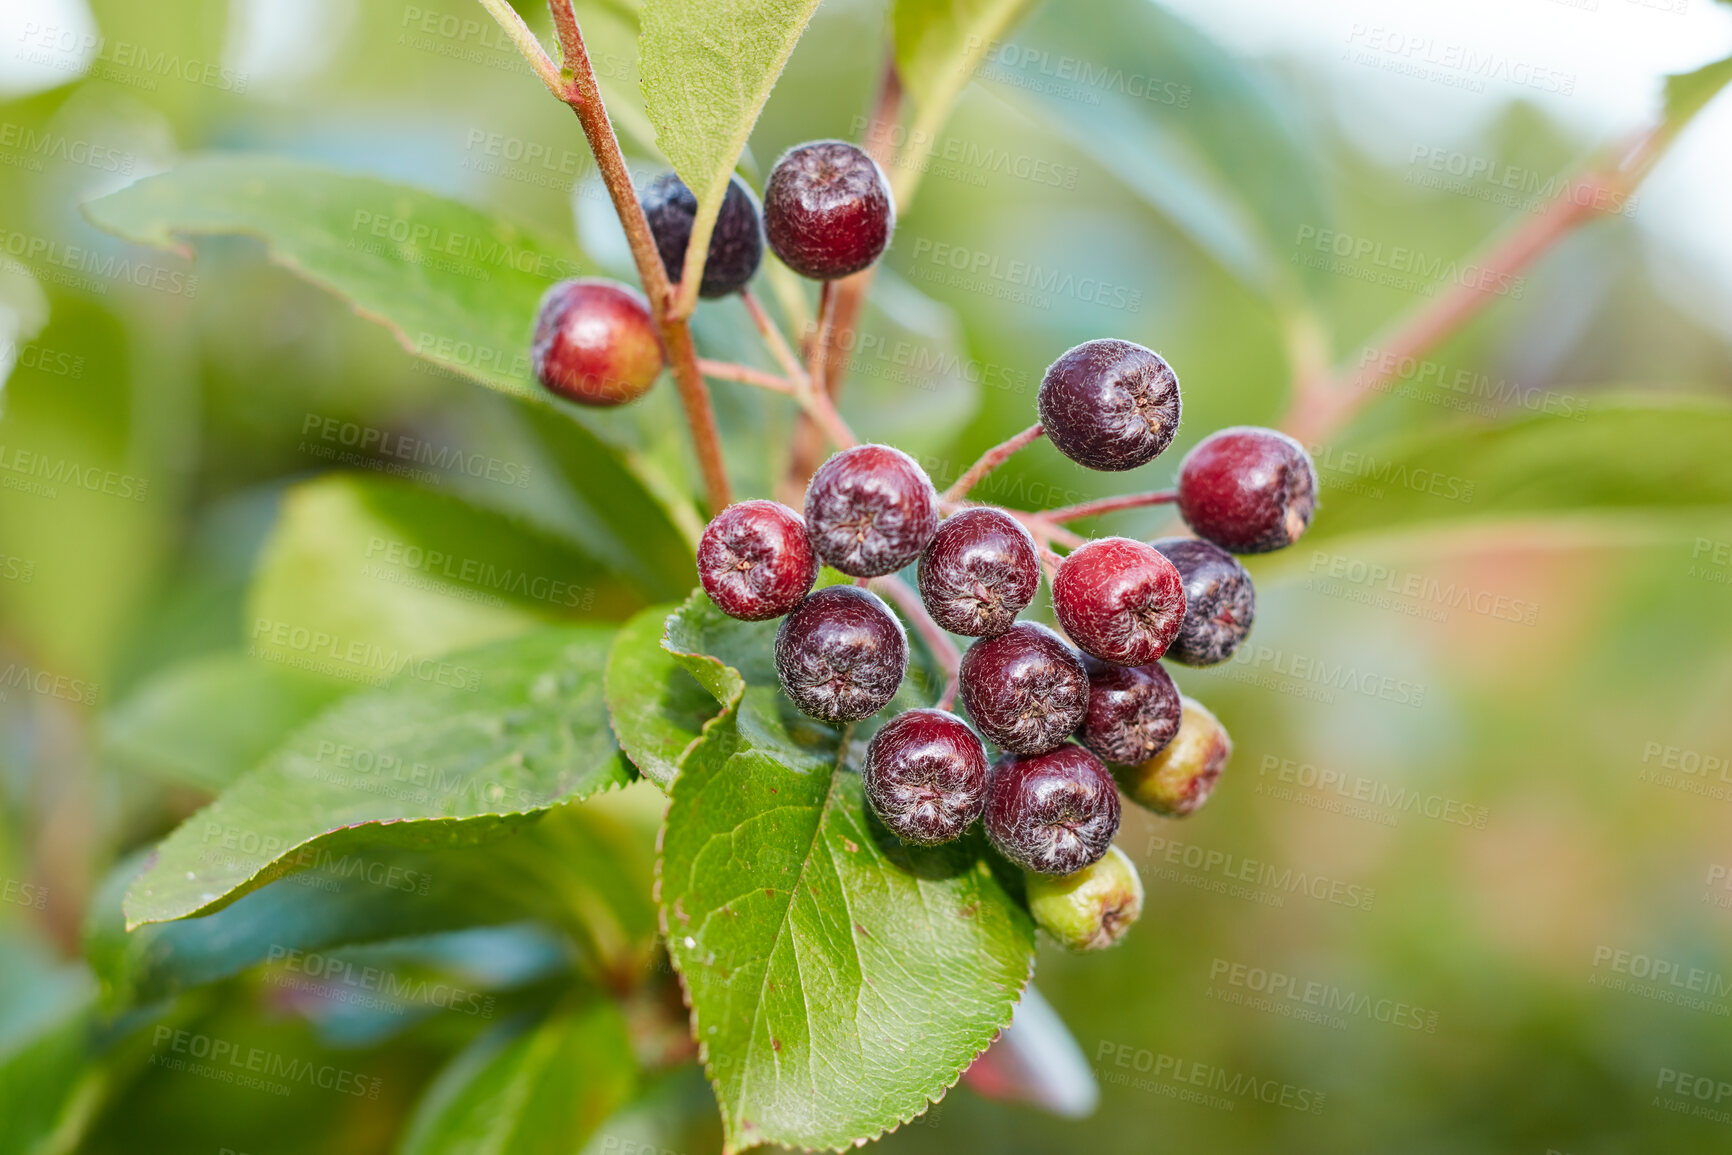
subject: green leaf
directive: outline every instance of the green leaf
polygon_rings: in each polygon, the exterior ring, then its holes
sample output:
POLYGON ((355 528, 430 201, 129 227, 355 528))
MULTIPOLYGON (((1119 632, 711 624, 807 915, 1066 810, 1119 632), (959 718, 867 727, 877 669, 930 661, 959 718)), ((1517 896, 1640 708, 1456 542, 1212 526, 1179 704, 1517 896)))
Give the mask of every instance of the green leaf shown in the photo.
POLYGON ((398 1152, 406 1155, 572 1155, 610 1114, 629 1099, 636 1082, 635 1065, 624 1021, 614 1004, 602 998, 584 1002, 569 1001, 536 1025, 508 1024, 477 1039, 438 1076, 417 1108, 398 1152))
POLYGON ((675 778, 662 840, 660 895, 671 956, 684 981, 706 1067, 716 1090, 730 1152, 764 1142, 837 1149, 874 1137, 925 1111, 1008 1022, 1033 963, 1033 926, 1020 899, 1020 879, 989 854, 979 834, 937 849, 905 847, 870 814, 853 766, 864 724, 846 736, 791 714, 774 680, 762 682, 776 623, 726 623, 699 593, 668 622, 668 646, 735 711, 712 725, 675 778))
POLYGON ((699 201, 688 249, 685 280, 696 283, 729 179, 754 125, 816 7, 819 0, 718 0, 697 5, 686 0, 644 0, 640 17, 640 82, 658 146, 699 201))
POLYGON ((1493 426, 1447 425, 1413 437, 1368 446, 1310 446, 1322 484, 1320 507, 1305 541, 1314 543, 1348 534, 1503 518, 1600 512, 1732 507, 1732 408, 1715 403, 1683 399, 1676 403, 1609 403, 1560 415, 1536 416, 1493 426))
MULTIPOLYGON (((1663 114, 1666 131, 1674 135, 1680 131, 1732 80, 1732 57, 1728 57, 1687 73, 1668 75, 1665 80, 1663 96, 1663 114)), ((1732 0, 1721 0, 1722 3, 1732 3, 1732 0)))
POLYGON ((604 686, 611 724, 622 749, 644 776, 665 787, 673 781, 686 754, 696 745, 705 725, 718 714, 717 702, 661 644, 666 618, 679 607, 669 604, 643 610, 620 629, 608 658, 604 686))
POLYGON ((516 640, 444 659, 411 661, 390 688, 349 697, 320 716, 166 839, 149 868, 132 884, 124 904, 128 927, 216 911, 273 879, 366 841, 387 841, 410 850, 474 844, 505 834, 559 803, 575 800, 630 780, 606 722, 599 681, 612 630, 575 627, 545 629, 516 640))

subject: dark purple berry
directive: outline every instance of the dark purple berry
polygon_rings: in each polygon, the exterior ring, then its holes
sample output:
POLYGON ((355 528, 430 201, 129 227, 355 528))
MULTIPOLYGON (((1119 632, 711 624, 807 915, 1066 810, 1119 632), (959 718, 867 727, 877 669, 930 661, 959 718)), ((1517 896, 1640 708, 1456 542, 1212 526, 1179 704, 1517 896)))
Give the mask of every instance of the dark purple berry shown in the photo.
POLYGON ((1149 809, 1169 817, 1185 817, 1206 803, 1234 749, 1229 734, 1211 711, 1193 699, 1184 696, 1179 730, 1173 741, 1153 757, 1135 766, 1118 767, 1115 775, 1128 796, 1149 809))
POLYGON ((916 559, 938 530, 938 496, 928 476, 910 456, 890 446, 867 444, 843 450, 826 461, 814 474, 806 492, 805 513, 809 534, 820 559, 842 572, 857 577, 875 577, 895 572, 916 559))
POLYGON ((698 574, 705 591, 722 612, 740 620, 759 621, 787 614, 813 588, 819 566, 807 537, 804 521, 797 512, 778 502, 761 499, 732 504, 710 522, 701 537, 697 553, 698 574))
MULTIPOLYGON (((710 240, 698 295, 705 298, 719 298, 742 289, 757 271, 763 251, 763 234, 759 202, 748 186, 736 175, 731 177, 710 240)), ((675 172, 666 172, 651 182, 640 199, 669 280, 680 281, 698 203, 696 198, 675 172)))
POLYGON ((1185 613, 1185 595, 1180 575, 1171 562, 1147 544, 1118 536, 1088 542, 1065 557, 1053 580, 1052 600, 1057 618, 1076 646, 1101 660, 1127 666, 1142 666, 1161 657, 1175 636, 1185 613))
POLYGON ((1081 721, 1088 706, 1088 677, 1080 654, 1053 631, 1034 622, 1019 622, 1002 634, 976 641, 963 656, 959 674, 960 693, 968 714, 980 731, 1001 748, 1015 753, 1034 754, 1050 750, 1064 742, 1081 721))
POLYGON ((765 224, 769 245, 786 265, 801 275, 818 280, 834 280, 864 269, 876 261, 888 245, 895 223, 895 207, 889 183, 879 164, 857 146, 838 140, 821 140, 793 147, 777 161, 765 186, 765 224))
POLYGON ((1040 574, 1039 559, 1032 536, 1019 522, 999 509, 975 506, 945 519, 919 559, 918 582, 923 601, 935 621, 947 631, 970 637, 992 636, 1008 630, 1037 593, 1040 574))
POLYGON ((1229 659, 1251 629, 1255 613, 1255 591, 1250 574, 1234 556, 1212 543, 1198 539, 1171 537, 1150 543, 1176 566, 1186 591, 1184 620, 1164 657, 1186 665, 1207 667, 1229 659))
POLYGON ((834 725, 863 718, 877 712, 893 698, 907 669, 908 649, 903 625, 876 595, 855 586, 830 586, 807 596, 784 618, 776 636, 775 657, 779 679, 785 692, 804 713, 834 725))
POLYGON ((545 292, 538 308, 532 347, 532 366, 541 385, 565 399, 592 406, 614 406, 634 400, 652 387, 664 364, 663 349, 645 297, 634 289, 602 278, 579 278, 558 282, 545 292))
POLYGON ((1099 760, 1078 745, 1066 744, 1039 755, 1007 755, 992 766, 983 824, 993 844, 1006 858, 1028 870, 1044 874, 1071 874, 1104 857, 1120 823, 1120 805, 1113 777, 1099 760))
POLYGON ((961 836, 985 807, 988 761, 983 743, 959 717, 939 709, 913 709, 900 714, 877 731, 867 747, 862 773, 865 795, 878 816, 897 837, 908 842, 925 845, 947 842, 961 836))
POLYGON ((1057 359, 1045 373, 1038 395, 1038 410, 1046 435, 1064 455, 1089 468, 1108 471, 1128 470, 1149 462, 1169 446, 1179 426, 1181 411, 1180 389, 1174 372, 1161 356, 1140 345, 1116 339, 1098 339, 1074 347, 1057 359))
POLYGON ((1181 694, 1169 675, 1157 662, 1134 668, 1089 661, 1090 691, 1088 709, 1077 736, 1084 746, 1106 762, 1132 765, 1146 761, 1172 741, 1179 729, 1181 717, 1181 694))
POLYGON ((1178 481, 1178 504, 1181 515, 1194 533, 1236 554, 1276 551, 1293 543, 1304 533, 1314 513, 1319 485, 1312 459, 1300 443, 1283 433, 1260 427, 1238 426, 1217 431, 1192 448, 1181 462, 1178 481))

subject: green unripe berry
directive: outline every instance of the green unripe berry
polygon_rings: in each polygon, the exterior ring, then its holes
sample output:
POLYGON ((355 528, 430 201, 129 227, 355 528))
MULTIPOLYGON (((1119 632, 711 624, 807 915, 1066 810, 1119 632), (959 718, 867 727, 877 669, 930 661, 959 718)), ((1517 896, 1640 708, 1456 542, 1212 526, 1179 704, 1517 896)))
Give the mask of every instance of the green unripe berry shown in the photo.
POLYGON ((1137 766, 1113 768, 1121 789, 1135 801, 1160 814, 1171 817, 1184 817, 1204 805, 1234 749, 1229 734, 1211 711, 1195 700, 1181 695, 1181 721, 1175 738, 1153 757, 1137 766))
POLYGON ((1129 856, 1114 844, 1101 859, 1069 875, 1026 874, 1028 904, 1037 924, 1063 946, 1077 952, 1100 950, 1115 945, 1141 914, 1144 892, 1140 877, 1129 856))

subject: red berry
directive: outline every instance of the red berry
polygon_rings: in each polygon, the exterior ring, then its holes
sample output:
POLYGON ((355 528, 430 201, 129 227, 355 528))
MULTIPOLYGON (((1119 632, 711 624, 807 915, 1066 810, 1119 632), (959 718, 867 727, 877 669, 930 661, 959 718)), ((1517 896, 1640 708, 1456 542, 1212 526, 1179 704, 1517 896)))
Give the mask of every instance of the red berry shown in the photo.
POLYGON ((866 797, 886 826, 902 840, 924 846, 958 839, 981 813, 985 804, 988 763, 984 744, 959 717, 938 709, 913 709, 900 714, 877 731, 867 747, 861 774, 866 797))
POLYGON ((1039 559, 1032 536, 1018 521, 998 508, 977 507, 964 510, 944 520, 919 559, 918 580, 923 601, 936 623, 950 632, 973 637, 996 635, 1009 629, 1037 592, 1040 574, 1039 559))
POLYGON ((821 560, 850 576, 874 577, 895 572, 916 559, 938 530, 938 496, 928 476, 910 456, 890 446, 870 444, 849 448, 831 457, 814 473, 806 492, 805 513, 809 535, 821 560))
POLYGON ((1235 553, 1260 553, 1281 549, 1297 540, 1309 525, 1317 503, 1318 481, 1312 460, 1301 444, 1285 434, 1261 427, 1239 426, 1217 431, 1192 448, 1180 464, 1177 505, 1186 523, 1199 536, 1235 553))
POLYGON ((1007 755, 992 766, 983 824, 993 844, 1006 858, 1030 871, 1045 874, 1071 874, 1105 856, 1120 823, 1120 806, 1113 778, 1099 760, 1078 745, 1067 744, 1040 755, 1007 755))
POLYGON ((732 504, 708 524, 701 537, 697 553, 698 572, 705 592, 725 614, 745 621, 758 621, 784 615, 813 588, 819 565, 807 538, 804 521, 797 512, 780 503, 763 499, 732 504))
POLYGON ((774 656, 783 690, 804 713, 827 723, 842 723, 867 717, 885 706, 895 694, 907 669, 908 653, 906 635, 901 623, 876 595, 855 586, 830 586, 806 597, 783 620, 777 634, 774 656))
POLYGON ((1108 763, 1135 764, 1148 760, 1168 745, 1177 733, 1181 722, 1181 694, 1171 678, 1158 662, 1138 667, 1124 667, 1090 661, 1090 704, 1077 736, 1085 747, 1108 763))
POLYGON ((817 280, 836 280, 872 265, 887 247, 895 224, 895 207, 889 183, 880 166, 860 148, 840 140, 822 140, 793 147, 777 161, 765 186, 765 228, 770 246, 785 264, 799 274, 817 280))
POLYGON ((569 400, 592 406, 611 406, 629 402, 644 394, 654 383, 664 364, 663 349, 645 297, 630 287, 604 279, 580 278, 558 282, 543 295, 538 310, 532 346, 532 364, 537 378, 547 389, 569 400))
MULTIPOLYGON (((749 282, 760 264, 763 247, 763 232, 758 199, 738 176, 732 176, 710 239, 699 291, 701 298, 719 298, 740 290, 749 282)), ((698 201, 677 174, 669 171, 653 180, 640 198, 667 275, 674 282, 680 281, 698 201)))
POLYGON ((1157 353, 1131 342, 1101 338, 1074 347, 1057 359, 1045 373, 1038 395, 1038 409, 1047 438, 1066 456, 1092 470, 1125 471, 1146 463, 1168 448, 1178 428, 1181 414, 1180 388, 1173 370, 1157 353))
POLYGON ((1040 753, 1060 745, 1082 720, 1088 704, 1088 678, 1080 655, 1052 630, 1033 622, 1019 622, 1002 634, 976 641, 963 656, 959 673, 960 695, 971 719, 988 738, 1003 749, 1022 754, 1040 753))
POLYGON ((1191 666, 1209 666, 1228 660, 1251 630, 1255 614, 1255 592, 1251 576, 1237 559, 1211 542, 1195 539, 1174 537, 1157 540, 1150 544, 1177 567, 1185 588, 1186 605, 1183 623, 1164 657, 1191 666))
POLYGON ((1072 552, 1062 562, 1053 580, 1053 604, 1057 619, 1078 647, 1101 660, 1127 666, 1140 666, 1160 658, 1177 633, 1185 612, 1185 594, 1180 576, 1174 565, 1147 543, 1116 537, 1090 541, 1072 552))

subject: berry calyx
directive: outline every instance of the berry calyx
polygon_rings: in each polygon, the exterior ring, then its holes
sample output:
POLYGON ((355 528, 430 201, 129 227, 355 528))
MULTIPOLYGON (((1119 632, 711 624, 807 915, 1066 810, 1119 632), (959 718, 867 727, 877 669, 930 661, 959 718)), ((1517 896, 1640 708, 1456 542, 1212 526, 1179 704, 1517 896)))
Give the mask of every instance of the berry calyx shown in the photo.
POLYGON ((1080 746, 1066 744, 1038 755, 1007 755, 992 766, 983 824, 993 844, 1004 856, 1024 869, 1043 874, 1071 874, 1104 857, 1120 824, 1120 806, 1113 779, 1101 762, 1080 746))
MULTIPOLYGON (((760 206, 750 188, 736 175, 731 177, 710 239, 699 291, 701 298, 719 298, 738 291, 749 282, 760 264, 764 245, 760 206)), ((651 181, 640 200, 669 280, 680 281, 698 205, 697 199, 676 173, 669 171, 651 181)))
POLYGON ((841 572, 858 577, 873 577, 893 573, 916 559, 938 529, 938 495, 926 472, 906 453, 885 445, 867 444, 840 451, 818 468, 808 485, 805 501, 805 518, 813 545, 821 559, 841 572))
POLYGON ((971 637, 994 636, 1010 628, 1038 591, 1041 567, 1033 538, 1022 524, 999 509, 977 507, 963 510, 944 520, 920 557, 917 579, 923 602, 937 624, 950 632, 971 637))
POLYGON ((1168 673, 1157 662, 1137 667, 1124 667, 1089 660, 1090 691, 1087 711, 1076 735, 1083 745, 1107 763, 1141 764, 1171 743, 1179 729, 1181 721, 1181 694, 1168 673))
POLYGON ((1208 799, 1233 750, 1230 736, 1215 716, 1199 702, 1184 696, 1178 733, 1165 749, 1140 765, 1115 769, 1119 784, 1132 799, 1164 816, 1184 817, 1202 806, 1208 799))
POLYGON ((1283 433, 1260 427, 1241 426, 1218 430, 1192 448, 1181 462, 1178 480, 1178 510, 1193 533, 1235 553, 1260 553, 1281 549, 1295 542, 1306 530, 1315 510, 1319 485, 1313 462, 1301 444, 1283 433))
POLYGON ((959 671, 959 688, 966 711, 983 734, 1001 748, 1018 754, 1037 754, 1060 746, 1083 718, 1088 704, 1088 677, 1079 653, 1053 631, 1034 622, 1018 622, 1002 634, 976 641, 963 656, 959 671))
POLYGON ((908 644, 902 624, 876 595, 855 586, 831 586, 806 596, 782 621, 775 643, 775 661, 782 688, 803 713, 834 725, 867 717, 885 706, 895 694, 907 669, 908 644))
POLYGON ((1100 860, 1069 875, 1031 874, 1025 881, 1030 911, 1037 925, 1070 951, 1085 952, 1103 949, 1117 944, 1142 913, 1144 888, 1134 864, 1123 850, 1114 844, 1100 860))
POLYGON ((1185 612, 1185 595, 1180 575, 1172 563, 1146 543, 1115 537, 1089 541, 1069 554, 1060 565, 1052 583, 1053 607, 1058 620, 1077 647, 1101 660, 1127 666, 1141 666, 1162 657, 1177 632, 1185 612))
POLYGON ((1079 344, 1059 357, 1047 370, 1038 393, 1038 411, 1047 436, 1063 454, 1090 469, 1121 472, 1146 463, 1168 448, 1180 424, 1181 400, 1177 377, 1164 359, 1144 346, 1116 339, 1100 339, 1079 344))
POLYGON ((895 207, 889 183, 881 167, 860 148, 840 140, 822 140, 795 146, 778 159, 765 186, 765 228, 770 247, 791 270, 815 280, 834 280, 862 270, 876 261, 888 245, 895 223, 895 207))
POLYGON ((1171 537, 1151 542, 1152 546, 1176 566, 1186 594, 1185 612, 1179 630, 1164 657, 1186 665, 1202 667, 1218 664, 1229 659, 1249 633, 1255 617, 1255 591, 1250 574, 1234 556, 1210 542, 1198 539, 1171 537))
POLYGON ((819 565, 807 537, 805 524, 799 513, 778 502, 759 499, 734 504, 712 519, 702 534, 697 551, 697 567, 702 587, 714 603, 727 615, 744 621, 760 621, 784 615, 806 596, 816 580, 819 565))
POLYGON ((628 286, 600 278, 576 278, 555 283, 540 299, 531 351, 534 373, 544 387, 565 399, 591 406, 613 406, 633 401, 650 389, 664 365, 664 352, 645 296, 628 286))
POLYGON ((924 845, 944 843, 960 837, 985 808, 988 762, 984 745, 966 723, 951 713, 936 709, 913 709, 900 714, 879 729, 868 744, 861 773, 866 798, 883 823, 902 841, 924 845))

